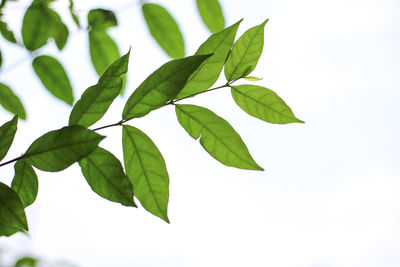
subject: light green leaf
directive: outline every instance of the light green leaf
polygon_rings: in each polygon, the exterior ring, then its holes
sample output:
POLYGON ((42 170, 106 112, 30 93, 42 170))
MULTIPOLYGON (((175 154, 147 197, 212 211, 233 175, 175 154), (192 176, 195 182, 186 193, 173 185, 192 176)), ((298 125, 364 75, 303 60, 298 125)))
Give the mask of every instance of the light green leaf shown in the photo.
POLYGON ((223 14, 222 9, 218 0, 197 0, 197 7, 201 17, 203 21, 207 27, 211 32, 215 33, 225 28, 225 20, 223 14))
POLYGON ((156 146, 150 138, 137 128, 130 126, 123 126, 123 133, 122 137, 124 161, 126 171, 128 177, 134 186, 135 195, 141 203, 144 208, 151 213, 159 217, 169 223, 167 212, 168 201, 169 197, 169 178, 164 159, 156 146))
POLYGON ((264 87, 253 85, 241 85, 239 86, 233 86, 231 92, 233 98, 237 105, 243 109, 248 114, 255 117, 267 122, 277 124, 285 124, 295 122, 304 123, 304 122, 296 118, 289 106, 274 92, 264 87))
POLYGON ((23 232, 28 230, 28 226, 27 224, 26 217, 23 205, 19 197, 15 191, 11 188, 4 184, 0 182, 0 236, 9 236, 19 231, 23 232))
POLYGON ((70 14, 73 20, 78 27, 79 29, 80 27, 80 23, 79 18, 74 9, 74 4, 73 0, 69 0, 69 8, 70 14))
POLYGON ((10 87, 2 83, 0 83, 0 105, 1 105, 8 111, 14 114, 18 115, 18 117, 22 119, 26 119, 26 113, 24 108, 20 100, 13 92, 10 87))
POLYGON ((104 137, 96 133, 81 126, 75 125, 73 126, 69 126, 49 132, 40 137, 34 141, 23 156, 25 158, 35 167, 44 171, 55 172, 60 171, 68 167, 75 162, 80 160, 95 150, 100 142, 104 137))
POLYGON ((125 174, 122 166, 120 162, 113 154, 102 148, 99 147, 88 156, 79 161, 82 173, 91 187, 93 191, 102 197, 114 202, 120 203, 123 205, 136 207, 136 206, 133 200, 133 186, 125 174))
POLYGON ((11 186, 19 196, 22 202, 24 207, 31 205, 35 200, 37 196, 38 190, 38 181, 37 176, 34 170, 31 165, 24 160, 19 160, 14 166, 15 174, 11 186))
POLYGON ((46 89, 57 98, 63 101, 69 105, 72 105, 74 101, 73 90, 70 83, 68 76, 62 65, 58 60, 53 57, 45 55, 42 55, 35 58, 32 62, 32 67, 46 89))
POLYGON ((88 127, 98 121, 106 112, 113 101, 118 95, 123 85, 123 79, 121 76, 125 75, 128 69, 130 50, 129 52, 117 60, 110 66, 108 68, 100 78, 98 84, 90 87, 83 93, 80 100, 78 100, 71 112, 69 120, 69 125, 73 125, 77 124, 88 127))
POLYGON ((203 62, 189 78, 184 87, 175 98, 180 99, 209 89, 217 80, 224 65, 235 38, 238 27, 242 20, 240 21, 218 33, 212 35, 200 46, 195 55, 213 54, 212 56, 203 62))
POLYGON ((28 255, 17 260, 14 266, 15 267, 37 267, 38 265, 39 260, 37 258, 29 257, 28 255))
POLYGON ((246 80, 256 82, 256 81, 260 81, 263 79, 255 76, 245 76, 247 77, 242 77, 246 80))
POLYGON ((8 151, 12 144, 15 135, 17 130, 18 117, 15 115, 12 120, 9 121, 4 124, 0 127, 0 161, 5 157, 8 151))
POLYGON ((171 100, 181 91, 190 75, 199 67, 202 62, 212 55, 200 55, 198 56, 192 56, 181 59, 178 59, 168 62, 162 66, 145 79, 142 83, 133 93, 129 98, 124 108, 122 118, 127 119, 144 116, 151 111, 161 107, 171 100))
POLYGON ((252 158, 246 146, 239 135, 228 122, 211 111, 205 108, 193 105, 176 105, 176 114, 179 122, 188 133, 192 137, 196 140, 200 138, 200 143, 209 154, 224 165, 245 169, 258 170, 263 170, 252 158))
POLYGON ((166 53, 172 58, 181 58, 185 56, 185 47, 183 37, 181 32, 177 23, 168 11, 163 7, 157 4, 150 3, 142 4, 142 12, 147 25, 150 32, 153 37, 166 53))
POLYGON ((14 33, 10 30, 8 29, 8 25, 4 21, 0 21, 0 32, 3 37, 10 42, 15 43, 17 42, 15 38, 14 33))
POLYGON ((263 23, 248 30, 237 40, 233 46, 230 54, 225 65, 225 76, 228 81, 233 81, 242 77, 244 77, 251 73, 251 71, 255 68, 260 57, 263 49, 264 39, 264 29, 265 25, 268 21, 268 19, 263 22, 263 23))

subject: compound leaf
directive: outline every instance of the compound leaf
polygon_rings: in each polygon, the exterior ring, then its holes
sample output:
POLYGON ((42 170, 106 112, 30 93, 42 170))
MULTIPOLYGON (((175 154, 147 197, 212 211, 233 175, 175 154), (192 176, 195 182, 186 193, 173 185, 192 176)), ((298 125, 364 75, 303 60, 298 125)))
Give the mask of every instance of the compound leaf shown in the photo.
POLYGON ((197 7, 201 17, 203 21, 209 30, 213 33, 215 33, 225 28, 225 21, 222 10, 221 6, 218 0, 197 0, 197 7))
POLYGON ((167 214, 167 210, 169 195, 169 178, 164 159, 156 146, 149 137, 137 128, 130 126, 123 126, 123 133, 122 137, 124 161, 126 171, 128 177, 134 186, 135 195, 141 203, 144 208, 151 213, 169 223, 169 220, 167 214))
POLYGON ((26 113, 24 108, 20 100, 13 92, 10 87, 2 83, 0 83, 0 105, 1 105, 8 111, 14 114, 18 115, 18 117, 22 119, 26 119, 26 113))
POLYGON ((17 129, 18 116, 16 115, 15 115, 12 120, 9 121, 4 124, 0 127, 0 161, 5 157, 8 151, 12 144, 14 137, 16 133, 17 129))
POLYGON ((38 190, 38 181, 37 176, 32 166, 22 159, 18 161, 14 166, 15 174, 11 186, 14 190, 19 196, 22 202, 24 207, 31 205, 35 200, 37 196, 38 190))
POLYGON ((176 105, 176 114, 179 122, 192 138, 196 139, 196 140, 200 138, 200 143, 209 154, 224 165, 245 169, 258 170, 263 170, 252 158, 246 146, 239 135, 228 122, 211 111, 205 108, 193 105, 176 105))

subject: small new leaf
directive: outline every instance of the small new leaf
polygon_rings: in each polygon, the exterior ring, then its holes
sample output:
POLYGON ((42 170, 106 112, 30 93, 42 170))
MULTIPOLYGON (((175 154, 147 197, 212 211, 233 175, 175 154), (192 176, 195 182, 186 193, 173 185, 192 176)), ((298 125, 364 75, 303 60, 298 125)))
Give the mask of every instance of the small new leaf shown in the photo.
POLYGON ((17 125, 18 119, 17 115, 15 115, 12 120, 9 121, 4 124, 0 127, 0 161, 5 157, 12 143, 17 130, 17 125))
POLYGON ((2 83, 0 83, 0 105, 1 105, 8 111, 12 113, 17 115, 21 119, 26 119, 26 113, 24 108, 20 100, 13 92, 10 87, 2 83))
POLYGON ((255 76, 247 76, 243 78, 246 79, 244 80, 255 82, 260 81, 263 79, 255 76))
POLYGON ((176 105, 176 114, 179 122, 189 135, 196 140, 200 138, 200 143, 209 154, 224 165, 245 169, 256 170, 263 170, 253 159, 243 141, 239 135, 228 122, 211 111, 205 108, 193 105, 176 105))
POLYGON ((239 86, 233 86, 231 90, 232 96, 237 105, 241 108, 247 113, 252 116, 260 119, 267 122, 277 124, 284 124, 296 122, 301 123, 305 123, 301 120, 297 119, 288 105, 274 92, 264 87, 253 85, 241 85, 239 86))
POLYGON ((124 161, 126 171, 128 177, 134 186, 135 195, 147 211, 169 223, 167 212, 168 201, 169 197, 169 178, 164 159, 156 146, 149 137, 137 128, 130 126, 123 126, 123 133, 122 137, 124 161))
POLYGON ((198 10, 203 21, 209 30, 213 33, 215 33, 225 28, 225 21, 222 10, 221 6, 218 0, 198 0, 196 1, 198 10))
POLYGON ((19 196, 22 202, 24 207, 31 205, 35 200, 37 196, 38 190, 38 181, 37 176, 32 166, 22 159, 18 161, 14 166, 15 174, 11 186, 14 190, 19 196))

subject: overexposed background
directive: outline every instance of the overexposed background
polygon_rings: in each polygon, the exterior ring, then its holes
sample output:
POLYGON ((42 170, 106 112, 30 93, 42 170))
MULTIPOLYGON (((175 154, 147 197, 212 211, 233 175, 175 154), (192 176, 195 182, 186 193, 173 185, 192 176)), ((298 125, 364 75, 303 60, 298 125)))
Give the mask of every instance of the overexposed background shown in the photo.
MULTIPOLYGON (((164 108, 132 123, 150 136, 164 155, 170 176, 169 225, 141 209, 128 208, 103 199, 93 193, 83 177, 77 164, 59 173, 37 172, 39 180, 39 194, 35 203, 26 209, 30 228, 29 236, 17 234, 9 238, 0 238, 1 264, 8 264, 19 255, 35 255, 50 263, 65 260, 82 267, 107 266, 263 266, 286 267, 383 267, 400 266, 400 166, 399 162, 400 66, 400 3, 395 0, 304 0, 235 1, 221 0, 228 26, 244 18, 237 35, 269 18, 266 26, 264 51, 258 66, 252 74, 264 78, 258 84, 276 91, 306 124, 272 125, 248 116, 233 101, 228 90, 217 91, 197 97, 189 102, 208 107, 230 122, 243 138, 257 163, 265 168, 265 172, 245 171, 224 166, 213 159, 178 124, 172 107, 164 108)), ((6 159, 17 157, 40 135, 67 124, 70 108, 47 93, 32 71, 28 54, 1 41, 4 64, 0 80, 13 88, 23 101, 27 110, 28 120, 19 122, 19 128, 13 145, 6 159)), ((119 0, 103 1, 79 1, 75 3, 84 24, 86 11, 96 6, 118 11, 119 26, 109 31, 119 44, 122 54, 132 47, 125 98, 117 99, 99 126, 118 121, 127 98, 146 77, 168 59, 149 36, 136 1, 119 0)), ((98 81, 90 63, 86 33, 78 31, 72 24, 69 14, 64 12, 62 19, 71 26, 72 35, 64 51, 60 55, 53 43, 40 52, 56 56, 63 62, 70 76, 77 100, 85 89, 98 81)), ((187 55, 193 54, 209 34, 196 11, 195 1, 160 0, 180 24, 187 46, 187 55)), ((101 144, 121 158, 121 128, 113 128, 99 132, 108 136, 101 144)), ((23 10, 30 2, 20 1, 9 4, 5 18, 18 33, 23 10)), ((1 180, 9 185, 13 176, 13 165, 0 169, 1 180)), ((59 1, 54 5, 57 10, 66 10, 69 1, 59 1)), ((0 109, 0 122, 9 121, 12 116, 0 109)))

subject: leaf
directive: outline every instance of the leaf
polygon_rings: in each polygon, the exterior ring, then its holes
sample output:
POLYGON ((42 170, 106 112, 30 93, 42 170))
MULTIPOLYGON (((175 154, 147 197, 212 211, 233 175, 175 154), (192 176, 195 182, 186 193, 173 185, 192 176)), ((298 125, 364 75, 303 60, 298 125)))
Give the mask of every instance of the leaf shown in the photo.
POLYGON ((133 187, 130 181, 125 174, 122 166, 120 162, 113 154, 102 148, 99 147, 88 156, 79 161, 82 173, 91 187, 93 191, 102 197, 114 202, 120 203, 123 205, 136 207, 136 206, 133 200, 133 187))
POLYGON ((16 115, 15 115, 12 120, 11 120, 0 126, 0 161, 5 157, 8 151, 12 144, 14 137, 16 133, 17 129, 18 116, 16 115))
POLYGON ((18 117, 22 119, 26 119, 26 113, 24 108, 20 100, 13 92, 10 87, 2 83, 0 83, 0 105, 1 105, 8 111, 14 114, 18 115, 18 117))
POLYGON ((260 119, 267 122, 277 124, 285 124, 295 122, 304 123, 304 122, 296 118, 289 106, 274 92, 264 87, 253 85, 242 85, 238 86, 233 86, 231 90, 232 96, 237 105, 241 108, 247 113, 252 116, 260 119))
POLYGON ((70 14, 73 20, 78 27, 79 28, 81 28, 79 18, 75 11, 74 7, 74 3, 73 0, 69 0, 69 8, 70 14))
POLYGON ((185 56, 185 47, 183 37, 181 32, 177 23, 168 11, 163 7, 157 4, 150 3, 142 4, 142 12, 147 25, 150 32, 153 37, 161 47, 168 55, 170 57, 175 59, 177 58, 181 58, 185 56))
POLYGON ((37 176, 34 170, 31 165, 24 160, 19 160, 14 166, 15 174, 11 186, 19 196, 22 202, 24 207, 31 205, 35 200, 37 196, 38 190, 38 181, 37 176))
POLYGON ((201 17, 203 21, 207 27, 211 32, 215 33, 225 28, 225 20, 223 15, 221 6, 220 5, 218 0, 197 0, 197 7, 201 17))
POLYGON ((106 31, 108 28, 113 27, 118 25, 117 19, 115 15, 115 13, 110 10, 108 10, 99 8, 97 9, 93 9, 89 11, 88 16, 88 23, 91 28, 91 30, 99 30, 106 31))
POLYGON ((27 159, 34 167, 44 171, 55 172, 60 171, 68 167, 75 162, 80 160, 94 151, 99 143, 104 137, 96 133, 81 126, 75 125, 65 127, 58 130, 51 131, 45 134, 34 141, 22 157, 27 159))
POLYGON ((3 61, 2 54, 0 50, 0 68, 1 68, 3 61))
POLYGON ((256 82, 256 81, 260 81, 263 79, 255 76, 245 76, 247 77, 242 77, 246 80, 256 82))
POLYGON ((17 232, 26 230, 27 232, 28 228, 24 208, 20 199, 14 190, 6 185, 0 182, 0 236, 9 236, 17 232))
POLYGON ((230 54, 225 65, 225 76, 228 81, 233 81, 242 77, 244 77, 251 73, 251 71, 255 68, 260 57, 263 49, 264 39, 264 29, 265 25, 268 21, 268 19, 263 22, 263 23, 248 30, 237 40, 233 46, 230 54))
POLYGON ((0 21, 0 32, 3 37, 10 42, 14 43, 18 43, 17 42, 15 38, 14 34, 10 29, 9 31, 8 26, 6 22, 2 21, 0 21))
POLYGON ((69 79, 62 65, 58 60, 53 57, 45 55, 42 55, 35 58, 32 62, 32 67, 44 86, 52 95, 68 104, 72 106, 74 101, 73 90, 70 83, 69 79))
POLYGON ((200 138, 200 143, 209 154, 224 165, 245 169, 256 170, 263 170, 252 158, 246 146, 239 135, 228 122, 211 111, 205 108, 193 105, 176 105, 176 114, 179 122, 192 138, 196 140, 200 138))
POLYGON ((200 46, 195 55, 208 54, 214 53, 213 55, 202 63, 194 73, 188 79, 184 87, 179 93, 176 98, 180 99, 209 89, 218 79, 234 41, 237 30, 242 20, 241 20, 220 32, 213 34, 200 46))
POLYGON ((167 212, 168 201, 169 197, 169 178, 164 159, 156 146, 148 136, 138 129, 134 127, 124 125, 122 137, 124 161, 126 172, 134 187, 135 195, 141 203, 144 208, 151 213, 169 223, 167 212))
POLYGON ((98 121, 106 112, 113 101, 118 95, 123 85, 123 80, 122 76, 127 72, 129 60, 130 50, 129 52, 114 62, 104 73, 100 78, 97 84, 88 88, 82 95, 80 100, 77 101, 71 112, 69 120, 69 125, 73 125, 77 124, 88 127, 98 121))
POLYGON ((39 261, 37 258, 29 257, 28 255, 17 260, 14 266, 15 267, 36 267, 39 265, 37 265, 39 261))
POLYGON ((181 59, 178 59, 168 62, 162 66, 145 79, 142 83, 133 93, 129 98, 124 108, 122 117, 127 120, 132 118, 145 116, 147 114, 151 111, 164 106, 167 102, 175 97, 182 89, 190 75, 199 67, 201 63, 212 55, 200 55, 198 56, 192 56, 181 59))

